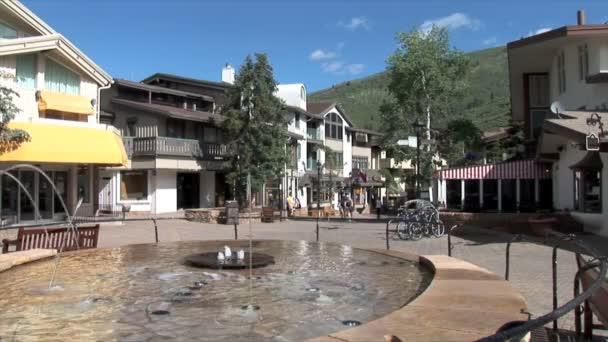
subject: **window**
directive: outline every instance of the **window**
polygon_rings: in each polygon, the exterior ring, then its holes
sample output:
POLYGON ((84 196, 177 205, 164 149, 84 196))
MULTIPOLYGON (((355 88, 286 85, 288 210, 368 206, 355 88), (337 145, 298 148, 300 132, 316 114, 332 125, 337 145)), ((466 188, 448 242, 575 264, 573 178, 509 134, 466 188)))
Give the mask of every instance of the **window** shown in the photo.
POLYGON ((578 47, 578 53, 579 75, 579 80, 585 80, 588 73, 589 62, 588 59, 588 48, 586 44, 585 44, 578 47))
POLYGON ((0 39, 13 39, 17 38, 17 31, 11 27, 3 23, 0 23, 0 39))
POLYGON ((80 94, 80 76, 63 66, 50 59, 46 59, 45 76, 45 89, 56 92, 76 95, 80 94))
POLYGON ((561 94, 565 92, 566 90, 566 82, 565 61, 565 56, 564 51, 562 51, 558 54, 557 63, 557 67, 558 89, 558 93, 561 94))
POLYGON ((18 86, 29 89, 35 89, 36 71, 36 54, 26 54, 24 55, 16 55, 16 77, 15 81, 18 86))
POLYGON ((127 136, 135 137, 136 135, 136 128, 137 118, 133 117, 127 119, 127 136))
POLYGON ((343 159, 343 153, 341 152, 336 152, 335 154, 336 164, 336 168, 338 169, 342 169, 343 164, 344 166, 343 159))
POLYGON ((147 199, 148 193, 148 179, 146 171, 121 171, 121 200, 143 200, 147 199))
POLYGON ((300 113, 295 113, 295 120, 294 118, 295 122, 295 127, 299 129, 300 127, 300 113))
POLYGON ((223 138, 221 129, 215 127, 205 126, 203 132, 203 142, 208 143, 222 143, 223 138))
POLYGON ((336 113, 331 113, 325 116, 325 137, 327 138, 341 140, 343 139, 343 123, 342 119, 336 113))
POLYGON ((527 111, 529 119, 529 135, 531 138, 535 138, 539 135, 543 123, 546 118, 551 118, 554 116, 551 112, 549 108, 550 97, 549 92, 549 81, 548 74, 527 74, 525 83, 526 93, 527 111))
POLYGON ((596 213, 601 213, 601 170, 587 169, 574 171, 575 181, 575 191, 574 193, 575 199, 574 203, 575 209, 583 212, 596 213))
POLYGON ((181 120, 173 119, 167 119, 167 135, 168 137, 177 138, 185 138, 185 121, 181 120))
POLYGON ((78 188, 78 194, 77 196, 78 200, 83 199, 83 203, 90 203, 90 179, 91 171, 88 166, 82 166, 78 168, 77 182, 78 188))
POLYGON ((301 92, 300 94, 301 100, 306 100, 306 92, 304 87, 301 87, 301 92))
POLYGON ((369 162, 367 157, 363 156, 354 156, 352 157, 353 169, 358 169, 362 170, 370 168, 369 167, 369 162))

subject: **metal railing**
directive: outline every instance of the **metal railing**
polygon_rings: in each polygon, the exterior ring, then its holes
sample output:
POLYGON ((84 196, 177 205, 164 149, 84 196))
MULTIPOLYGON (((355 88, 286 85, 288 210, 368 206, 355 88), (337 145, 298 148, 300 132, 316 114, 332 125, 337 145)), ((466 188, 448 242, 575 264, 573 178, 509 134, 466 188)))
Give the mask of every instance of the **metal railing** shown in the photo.
POLYGON ((206 143, 191 139, 185 139, 155 136, 157 137, 123 137, 123 143, 128 156, 165 156, 186 157, 205 160, 224 160, 227 153, 226 146, 221 144, 213 143, 206 143))
POLYGON ((315 129, 307 128, 307 131, 306 136, 308 140, 322 141, 323 139, 320 129, 315 129))
MULTIPOLYGON (((575 234, 564 234, 550 230, 542 243, 546 245, 548 241, 552 241, 552 300, 553 310, 546 314, 514 326, 508 330, 500 331, 493 335, 481 339, 478 341, 505 341, 523 337, 527 333, 539 328, 544 327, 547 323, 552 322, 553 333, 558 333, 558 319, 573 311, 577 314, 580 312, 580 307, 584 302, 590 298, 594 291, 601 287, 606 278, 608 267, 608 257, 599 255, 599 253, 582 241, 576 239, 575 234), (568 243, 590 255, 593 259, 580 267, 575 276, 575 294, 574 298, 563 305, 559 306, 558 302, 557 273, 557 250, 562 248, 564 243, 568 243), (579 294, 579 281, 583 273, 594 268, 599 268, 599 273, 598 278, 583 292, 579 294)), ((507 242, 505 252, 505 280, 508 281, 510 274, 510 253, 511 247, 514 242, 533 242, 537 243, 538 241, 529 239, 524 235, 516 234, 507 242)), ((452 231, 463 226, 456 225, 448 230, 448 255, 451 256, 453 248, 451 240, 452 231)), ((388 223, 387 225, 387 240, 388 238, 388 223)), ((577 334, 580 330, 577 326, 577 334)), ((580 323, 575 321, 578 326, 580 323)), ((387 250, 389 245, 387 241, 387 250)))

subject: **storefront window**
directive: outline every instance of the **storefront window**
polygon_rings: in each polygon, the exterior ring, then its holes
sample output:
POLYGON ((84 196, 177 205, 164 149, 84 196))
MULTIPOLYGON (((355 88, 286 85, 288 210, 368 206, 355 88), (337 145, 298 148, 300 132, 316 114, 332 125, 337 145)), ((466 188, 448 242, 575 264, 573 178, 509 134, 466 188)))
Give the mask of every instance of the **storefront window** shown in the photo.
POLYGON ((90 203, 90 168, 87 166, 82 166, 78 168, 78 175, 77 179, 78 187, 78 194, 77 196, 78 200, 83 199, 83 203, 90 203))
POLYGON ((121 171, 121 200, 143 200, 147 199, 148 193, 148 179, 146 171, 121 171))

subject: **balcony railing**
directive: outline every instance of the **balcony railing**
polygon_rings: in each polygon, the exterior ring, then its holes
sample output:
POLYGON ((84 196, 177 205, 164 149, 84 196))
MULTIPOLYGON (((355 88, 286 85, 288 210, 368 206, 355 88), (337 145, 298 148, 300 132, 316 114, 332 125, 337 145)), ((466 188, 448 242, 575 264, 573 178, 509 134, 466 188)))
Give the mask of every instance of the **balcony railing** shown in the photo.
POLYGON ((322 141, 323 139, 321 133, 322 132, 318 129, 315 129, 307 128, 307 139, 310 140, 322 141))
POLYGON ((151 156, 184 157, 205 160, 223 160, 226 156, 226 148, 224 145, 212 143, 204 143, 197 140, 173 138, 167 137, 123 137, 123 141, 128 157, 147 156, 151 156))
POLYGON ((313 159, 307 159, 306 168, 308 170, 316 170, 317 168, 317 160, 313 159))

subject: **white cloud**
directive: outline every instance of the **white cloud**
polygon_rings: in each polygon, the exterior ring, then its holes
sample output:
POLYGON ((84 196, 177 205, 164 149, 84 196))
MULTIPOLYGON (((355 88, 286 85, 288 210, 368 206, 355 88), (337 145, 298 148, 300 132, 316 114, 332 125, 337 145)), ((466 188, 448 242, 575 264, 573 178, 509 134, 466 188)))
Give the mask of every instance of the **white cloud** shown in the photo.
POLYGON ((491 37, 482 41, 483 45, 495 45, 497 42, 497 38, 495 37, 491 37))
POLYGON ((345 28, 352 31, 362 28, 368 30, 371 28, 370 22, 369 21, 366 17, 362 16, 358 17, 352 17, 349 21, 345 22, 341 21, 338 22, 338 26, 341 27, 345 28))
POLYGON ((335 52, 322 50, 323 49, 318 49, 314 51, 309 55, 309 59, 315 61, 325 60, 332 59, 337 57, 337 55, 335 52))
POLYGON ((330 62, 322 63, 321 65, 322 71, 333 74, 338 75, 345 75, 343 74, 355 75, 359 74, 365 69, 365 64, 355 63, 350 64, 340 60, 336 60, 330 62))
POLYGON ((540 28, 535 31, 530 31, 526 36, 526 37, 530 37, 531 36, 541 34, 549 31, 552 29, 549 27, 542 27, 544 28, 540 28))
POLYGON ((321 67, 324 72, 334 73, 338 73, 342 70, 344 66, 344 62, 340 61, 331 61, 333 62, 322 63, 321 67))
POLYGON ((460 28, 477 29, 482 24, 479 20, 472 18, 465 14, 457 12, 444 17, 428 20, 424 21, 420 28, 421 31, 427 33, 432 29, 433 25, 451 30, 460 28))

